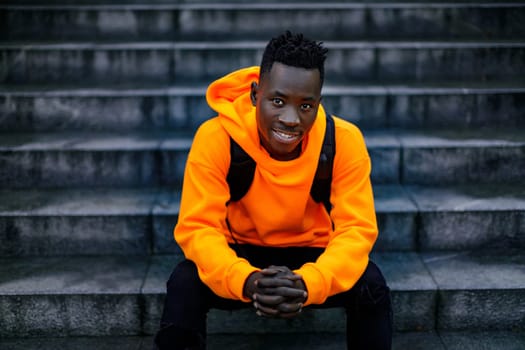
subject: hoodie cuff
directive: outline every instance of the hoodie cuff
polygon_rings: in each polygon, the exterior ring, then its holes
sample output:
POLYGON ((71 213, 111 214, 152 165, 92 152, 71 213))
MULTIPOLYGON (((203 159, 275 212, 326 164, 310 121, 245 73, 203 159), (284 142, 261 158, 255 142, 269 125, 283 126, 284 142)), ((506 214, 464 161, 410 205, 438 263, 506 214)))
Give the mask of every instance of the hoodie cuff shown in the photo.
POLYGON ((316 304, 321 304, 325 302, 328 296, 328 292, 326 286, 326 282, 322 274, 316 267, 314 263, 307 263, 299 269, 295 271, 297 274, 301 275, 305 284, 307 289, 308 295, 305 305, 316 304))
POLYGON ((241 259, 233 265, 230 270, 226 279, 227 289, 234 299, 240 300, 244 302, 250 302, 252 299, 247 298, 243 295, 244 285, 247 278, 254 272, 258 271, 258 269, 251 265, 246 259, 241 259))

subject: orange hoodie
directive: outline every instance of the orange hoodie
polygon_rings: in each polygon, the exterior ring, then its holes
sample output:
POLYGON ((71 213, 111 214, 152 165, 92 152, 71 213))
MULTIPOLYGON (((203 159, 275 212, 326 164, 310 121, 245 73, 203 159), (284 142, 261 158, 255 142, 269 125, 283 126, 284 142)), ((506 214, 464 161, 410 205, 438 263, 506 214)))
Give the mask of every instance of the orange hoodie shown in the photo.
POLYGON ((232 73, 212 83, 207 90, 207 102, 219 115, 203 123, 195 135, 185 169, 179 219, 174 231, 175 238, 187 258, 196 263, 200 277, 217 295, 227 298, 248 301, 243 295, 243 283, 251 273, 258 270, 245 259, 238 257, 228 244, 234 242, 226 224, 227 216, 233 233, 239 243, 278 247, 294 246, 303 247, 327 247, 316 262, 307 263, 295 272, 302 276, 308 291, 307 304, 321 304, 330 296, 350 289, 364 272, 368 262, 368 256, 377 237, 377 228, 370 177, 371 164, 362 135, 355 125, 335 117, 336 145, 331 192, 332 211, 329 217, 322 203, 317 203, 309 196, 326 127, 325 112, 321 105, 313 126, 303 143, 303 153, 295 160, 281 161, 273 159, 260 144, 255 117, 255 110, 250 99, 250 84, 259 78, 259 67, 250 67, 232 73), (226 205, 229 199, 229 189, 226 178, 230 162, 230 135, 257 163, 253 183, 246 195, 239 201, 226 205))

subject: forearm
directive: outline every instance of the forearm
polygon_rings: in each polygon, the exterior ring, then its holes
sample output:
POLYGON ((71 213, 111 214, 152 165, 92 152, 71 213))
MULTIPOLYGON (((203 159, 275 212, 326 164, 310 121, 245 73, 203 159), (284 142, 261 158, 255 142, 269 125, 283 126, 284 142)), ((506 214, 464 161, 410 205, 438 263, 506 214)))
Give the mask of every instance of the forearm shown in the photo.
POLYGON ((349 290, 357 281, 365 270, 368 263, 368 257, 372 245, 363 241, 362 244, 354 244, 347 248, 344 243, 341 247, 328 247, 322 255, 318 258, 316 262, 307 263, 294 272, 302 276, 308 292, 308 298, 305 303, 307 305, 324 303, 327 298, 333 295, 349 290))
POLYGON ((303 276, 309 292, 308 304, 321 304, 330 296, 350 289, 358 280, 367 267, 369 254, 377 238, 378 233, 372 188, 369 177, 370 169, 369 159, 365 158, 348 167, 344 168, 334 177, 332 199, 334 204, 331 213, 334 229, 329 233, 330 237, 327 247, 315 263, 306 264, 296 271, 303 276))

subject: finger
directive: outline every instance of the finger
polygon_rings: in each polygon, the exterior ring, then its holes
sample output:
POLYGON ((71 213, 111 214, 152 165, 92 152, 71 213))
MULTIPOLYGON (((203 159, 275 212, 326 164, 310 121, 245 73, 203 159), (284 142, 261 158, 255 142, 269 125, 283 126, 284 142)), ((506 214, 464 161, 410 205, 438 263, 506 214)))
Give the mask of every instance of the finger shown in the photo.
POLYGON ((294 287, 295 283, 295 281, 288 279, 284 278, 268 277, 265 277, 258 279, 256 283, 257 288, 267 288, 286 287, 294 287))
POLYGON ((288 319, 296 317, 302 313, 303 308, 303 304, 301 303, 283 303, 278 306, 279 313, 279 317, 284 319, 288 319))
POLYGON ((291 280, 291 281, 295 281, 302 280, 302 276, 297 274, 291 274, 293 275, 280 276, 280 278, 291 280))
POLYGON ((267 268, 260 271, 263 276, 274 276, 278 274, 279 272, 279 271, 272 269, 267 268))
POLYGON ((287 271, 291 272, 291 270, 286 266, 280 265, 282 266, 273 265, 271 265, 267 268, 276 270, 280 272, 287 272, 287 271))
POLYGON ((279 310, 275 308, 265 305, 263 305, 256 301, 255 303, 254 301, 254 306, 257 311, 257 314, 261 316, 270 317, 274 317, 278 316, 279 312, 279 310))
POLYGON ((285 319, 293 318, 297 316, 302 313, 302 303, 294 304, 282 305, 278 308, 272 307, 258 303, 259 302, 254 302, 254 306, 256 310, 257 315, 264 317, 275 318, 277 317, 285 319))
POLYGON ((293 273, 288 267, 284 266, 278 266, 272 265, 262 270, 263 274, 280 275, 286 275, 293 274, 293 273))
POLYGON ((275 296, 275 295, 284 297, 289 299, 292 298, 301 298, 305 299, 307 296, 307 292, 302 289, 293 287, 286 287, 280 286, 282 287, 259 288, 258 287, 254 293, 269 296, 275 296))
POLYGON ((257 302, 258 304, 263 305, 270 307, 275 307, 286 300, 286 298, 282 296, 278 295, 268 295, 255 293, 253 300, 257 302))
POLYGON ((280 314, 284 314, 297 313, 302 309, 303 305, 302 303, 282 303, 277 306, 277 310, 278 310, 280 314))
POLYGON ((269 318, 276 318, 279 316, 277 315, 269 314, 265 314, 265 313, 259 310, 257 310, 256 313, 258 316, 269 318))
POLYGON ((277 288, 272 288, 272 290, 267 294, 274 295, 278 295, 287 298, 301 298, 306 299, 307 297, 307 292, 301 289, 286 287, 279 287, 277 288))
POLYGON ((271 275, 271 276, 284 273, 289 270, 288 268, 275 266, 271 266, 260 271, 264 275, 271 275))
POLYGON ((272 276, 278 278, 287 279, 295 281, 302 280, 302 275, 297 274, 289 270, 285 272, 280 272, 272 276))

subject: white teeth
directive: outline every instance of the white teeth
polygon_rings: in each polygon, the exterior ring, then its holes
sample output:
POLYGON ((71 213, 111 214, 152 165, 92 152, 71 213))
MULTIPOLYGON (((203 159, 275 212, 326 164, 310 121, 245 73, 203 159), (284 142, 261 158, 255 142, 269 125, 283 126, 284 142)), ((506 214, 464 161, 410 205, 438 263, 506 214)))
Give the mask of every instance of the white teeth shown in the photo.
POLYGON ((284 133, 278 131, 274 131, 281 137, 287 139, 291 139, 295 138, 295 135, 292 135, 284 133))
POLYGON ((300 137, 299 135, 295 134, 291 134, 283 132, 273 129, 273 134, 276 141, 285 144, 292 144, 296 142, 300 137))

